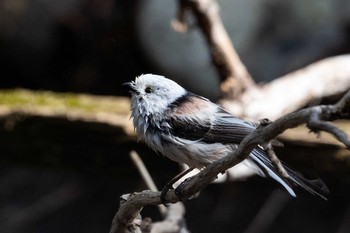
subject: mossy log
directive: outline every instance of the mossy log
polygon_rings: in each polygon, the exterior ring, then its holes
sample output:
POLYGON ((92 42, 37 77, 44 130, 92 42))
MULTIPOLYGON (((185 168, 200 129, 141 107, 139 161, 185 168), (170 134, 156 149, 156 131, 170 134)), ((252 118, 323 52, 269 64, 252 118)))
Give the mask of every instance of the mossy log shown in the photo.
MULTIPOLYGON (((136 142, 137 139, 130 118, 130 99, 126 97, 98 96, 84 94, 62 93, 57 93, 49 91, 33 91, 21 89, 0 90, 0 118, 5 130, 9 131, 15 126, 17 121, 24 121, 38 117, 48 119, 57 119, 73 124, 83 124, 87 128, 98 125, 103 125, 102 130, 115 129, 115 133, 121 135, 112 135, 117 138, 120 137, 125 141, 125 137, 136 142)), ((307 166, 311 164, 320 164, 322 165, 316 166, 317 170, 328 171, 346 171, 350 166, 350 151, 345 149, 345 147, 330 135, 323 133, 320 135, 310 133, 306 126, 301 126, 297 128, 288 130, 278 137, 286 146, 276 150, 281 153, 283 161, 291 162, 297 166, 307 166), (327 161, 324 163, 317 163, 316 160, 327 161)), ((334 122, 338 127, 350 135, 350 121, 346 120, 342 120, 334 122)))

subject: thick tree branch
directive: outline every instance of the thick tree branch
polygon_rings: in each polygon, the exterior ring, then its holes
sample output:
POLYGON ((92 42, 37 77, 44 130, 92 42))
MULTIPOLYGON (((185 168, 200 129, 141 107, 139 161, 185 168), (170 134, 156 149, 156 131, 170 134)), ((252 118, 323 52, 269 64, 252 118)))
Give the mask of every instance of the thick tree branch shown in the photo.
POLYGON ((257 86, 242 63, 224 27, 219 14, 219 6, 215 0, 179 0, 179 10, 178 17, 181 27, 177 26, 179 31, 183 31, 185 20, 185 12, 190 11, 192 12, 204 37, 207 41, 213 62, 216 67, 221 79, 221 92, 224 98, 220 101, 223 106, 228 109, 236 115, 247 119, 256 120, 266 117, 273 120, 279 117, 303 107, 316 100, 333 95, 340 94, 350 89, 350 55, 339 56, 325 59, 310 65, 304 68, 283 76, 261 86, 257 86))
POLYGON ((243 93, 239 99, 222 99, 220 103, 235 114, 244 118, 255 120, 266 118, 273 120, 288 113, 295 111, 307 105, 311 102, 316 101, 329 96, 342 94, 350 89, 350 55, 342 55, 321 60, 306 67, 286 75, 263 85, 257 88, 250 89, 243 93))
POLYGON ((221 80, 221 91, 224 96, 238 96, 248 88, 252 88, 255 84, 246 68, 241 61, 224 27, 219 14, 219 6, 215 0, 179 0, 179 7, 178 20, 181 24, 175 24, 178 31, 183 31, 185 23, 185 18, 184 16, 186 11, 190 11, 194 14, 200 29, 203 33, 204 37, 207 41, 213 62, 217 69, 221 80), (177 25, 183 25, 180 27, 177 25))
MULTIPOLYGON (((218 174, 239 163, 247 157, 253 148, 260 144, 266 144, 283 132, 287 129, 292 128, 304 123, 309 123, 312 117, 315 112, 320 115, 319 119, 326 120, 334 120, 342 117, 342 116, 350 114, 350 109, 348 106, 350 99, 350 90, 336 105, 317 106, 308 108, 295 112, 289 114, 276 120, 276 121, 263 127, 260 127, 245 138, 234 153, 219 160, 209 165, 203 170, 195 176, 188 179, 177 188, 181 190, 181 199, 187 199, 200 191, 216 179, 218 174)), ((125 232, 129 222, 133 220, 133 219, 143 206, 148 205, 157 205, 161 203, 160 198, 160 192, 142 191, 144 192, 131 194, 127 201, 121 205, 113 220, 113 228, 110 233, 119 232, 125 232)), ((181 200, 176 194, 174 190, 172 190, 167 193, 166 199, 171 203, 175 203, 181 200)), ((349 145, 350 141, 346 137, 343 142, 345 145, 349 145)), ((312 130, 321 130, 315 125, 312 130)), ((337 135, 336 131, 330 130, 333 135, 337 135)))
POLYGON ((126 135, 133 137, 135 137, 134 129, 130 120, 130 99, 125 97, 98 96, 83 94, 61 93, 57 93, 49 91, 33 91, 22 89, 14 89, 10 90, 4 90, 0 91, 0 119, 6 119, 5 128, 11 129, 16 123, 16 121, 25 119, 31 117, 39 117, 65 119, 71 121, 77 121, 91 123, 105 124, 123 130, 126 135))

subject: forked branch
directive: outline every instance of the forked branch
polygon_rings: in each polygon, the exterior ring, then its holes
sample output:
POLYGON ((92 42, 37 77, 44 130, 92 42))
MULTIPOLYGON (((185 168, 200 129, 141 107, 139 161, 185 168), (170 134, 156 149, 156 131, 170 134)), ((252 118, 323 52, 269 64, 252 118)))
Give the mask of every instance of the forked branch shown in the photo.
MULTIPOLYGON (((286 130, 297 126, 306 123, 312 131, 316 132, 325 131, 333 135, 350 150, 350 141, 347 135, 340 129, 332 125, 328 121, 349 117, 350 113, 350 91, 348 91, 339 102, 333 105, 329 105, 317 106, 304 109, 288 114, 265 126, 259 128, 245 138, 234 153, 219 160, 209 165, 199 173, 180 185, 181 189, 181 197, 176 196, 174 189, 168 192, 166 198, 170 203, 174 203, 187 199, 200 191, 216 179, 218 174, 239 163, 244 160, 248 156, 252 149, 259 145, 263 145, 268 143, 273 139, 286 130), (326 123, 327 127, 323 127, 326 123)), ((130 194, 127 199, 120 207, 113 220, 111 233, 120 232, 124 233, 128 232, 128 224, 130 224, 144 206, 149 205, 157 205, 161 204, 160 196, 161 192, 143 191, 144 192, 130 194)))

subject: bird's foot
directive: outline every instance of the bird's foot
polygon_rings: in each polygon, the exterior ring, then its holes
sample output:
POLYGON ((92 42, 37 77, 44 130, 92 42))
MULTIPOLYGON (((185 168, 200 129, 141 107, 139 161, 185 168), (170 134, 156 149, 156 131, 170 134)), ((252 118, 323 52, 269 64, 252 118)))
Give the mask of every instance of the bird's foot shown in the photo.
POLYGON ((168 191, 173 189, 173 187, 172 185, 188 173, 194 169, 193 167, 182 172, 176 176, 170 181, 168 182, 162 190, 160 199, 161 199, 162 204, 167 207, 169 206, 165 203, 169 202, 166 199, 166 195, 168 192, 168 191))
POLYGON ((185 187, 193 177, 188 177, 190 178, 185 179, 179 186, 175 188, 175 193, 182 202, 185 199, 192 199, 198 196, 199 194, 199 192, 194 195, 190 196, 185 196, 187 195, 183 192, 185 191, 184 189, 185 187))
POLYGON ((165 206, 168 207, 170 206, 166 203, 168 202, 166 199, 166 195, 168 192, 169 191, 173 189, 172 184, 168 183, 169 184, 166 184, 162 190, 160 198, 161 199, 161 203, 165 206))

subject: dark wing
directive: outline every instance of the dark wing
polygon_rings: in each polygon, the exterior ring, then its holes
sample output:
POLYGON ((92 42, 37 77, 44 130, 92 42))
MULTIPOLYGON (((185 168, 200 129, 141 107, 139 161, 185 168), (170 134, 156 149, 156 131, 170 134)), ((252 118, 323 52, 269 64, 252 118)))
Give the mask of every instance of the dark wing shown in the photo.
POLYGON ((239 144, 245 137, 256 129, 257 124, 252 123, 233 116, 233 115, 223 109, 219 108, 215 115, 210 128, 203 138, 203 141, 210 143, 218 142, 226 144, 239 144))
POLYGON ((254 130, 257 125, 235 117, 231 114, 217 105, 202 97, 189 93, 186 95, 181 97, 172 104, 172 113, 170 114, 172 117, 169 122, 173 135, 181 138, 195 141, 198 140, 208 143, 239 144, 243 139, 246 136, 254 130))

